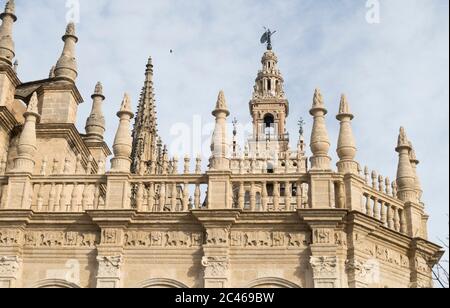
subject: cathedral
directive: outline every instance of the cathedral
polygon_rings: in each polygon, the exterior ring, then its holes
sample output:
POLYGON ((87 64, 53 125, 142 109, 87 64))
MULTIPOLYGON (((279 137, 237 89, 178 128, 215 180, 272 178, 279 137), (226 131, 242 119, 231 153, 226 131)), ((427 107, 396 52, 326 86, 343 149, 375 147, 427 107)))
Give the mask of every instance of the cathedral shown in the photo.
POLYGON ((104 95, 101 83, 96 84, 89 103, 93 106, 82 133, 76 128, 77 110, 83 99, 77 87, 76 31, 74 23, 68 24, 62 39, 62 53, 47 78, 24 82, 17 73, 13 28, 17 19, 13 0, 8 0, 1 16, 0 39, 0 288, 429 288, 433 286, 432 269, 442 256, 441 247, 428 241, 426 207, 421 199, 422 189, 416 170, 419 162, 404 128, 400 129, 398 143, 391 148, 398 153, 397 176, 392 181, 356 161, 357 144, 352 131, 353 116, 345 94, 336 108, 336 125, 332 129, 339 129, 336 151, 339 159, 334 166, 330 157, 331 144, 326 123, 327 107, 319 88, 312 95, 310 115, 313 123, 309 141, 300 122, 300 134, 288 134, 286 126, 291 106, 284 91, 284 80, 278 66, 278 59, 270 43, 270 31, 266 33, 267 49, 263 54, 249 106, 253 127, 253 134, 244 145, 238 145, 236 129, 228 135, 230 111, 223 91, 211 106, 214 125, 209 162, 202 162, 202 157, 172 157, 158 133, 152 58, 146 64, 145 79, 137 109, 133 110, 130 96, 125 93, 117 118, 117 129, 112 149, 105 141, 104 95), (293 150, 289 143, 298 143, 293 150))

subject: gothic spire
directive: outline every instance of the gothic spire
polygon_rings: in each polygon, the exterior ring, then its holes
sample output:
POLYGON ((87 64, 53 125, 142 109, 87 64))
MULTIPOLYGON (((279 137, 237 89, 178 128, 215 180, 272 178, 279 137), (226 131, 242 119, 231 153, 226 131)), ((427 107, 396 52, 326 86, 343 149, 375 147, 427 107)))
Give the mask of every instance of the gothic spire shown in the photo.
POLYGON ((141 94, 134 125, 133 134, 132 168, 132 173, 145 173, 149 170, 153 170, 157 173, 159 168, 155 165, 159 163, 158 154, 157 114, 156 111, 154 90, 153 77, 153 68, 152 59, 150 56, 146 65, 145 80, 141 94), (147 170, 139 170, 142 168, 146 168, 147 170))
POLYGON ((75 47, 78 40, 75 30, 75 24, 72 22, 67 25, 65 34, 62 38, 64 43, 64 47, 61 55, 56 65, 55 70, 55 77, 59 79, 63 79, 68 80, 74 82, 78 76, 77 67, 77 63, 75 55, 75 47))
POLYGON ((9 65, 12 65, 12 62, 15 56, 15 46, 13 38, 13 25, 17 18, 15 14, 15 4, 14 0, 9 0, 6 4, 4 12, 0 14, 0 19, 2 20, 2 24, 0 26, 0 62, 3 62, 9 65))

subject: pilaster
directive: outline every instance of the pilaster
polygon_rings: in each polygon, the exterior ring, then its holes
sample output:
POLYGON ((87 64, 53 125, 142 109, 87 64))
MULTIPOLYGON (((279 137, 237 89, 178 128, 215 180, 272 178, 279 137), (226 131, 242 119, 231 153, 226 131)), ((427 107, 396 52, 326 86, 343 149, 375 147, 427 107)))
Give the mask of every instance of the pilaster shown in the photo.
POLYGON ((230 287, 230 283, 229 279, 230 275, 230 255, 229 257, 230 243, 229 239, 231 226, 235 223, 241 212, 240 210, 196 210, 191 212, 202 224, 206 232, 206 240, 203 246, 204 255, 202 259, 202 264, 204 268, 204 288, 225 288, 230 287))
POLYGON ((343 246, 346 236, 341 227, 344 221, 343 220, 347 213, 347 210, 299 210, 298 214, 303 221, 309 226, 312 231, 312 243, 310 246, 311 254, 310 263, 312 270, 313 281, 315 288, 340 288, 345 271, 345 251, 339 249, 343 246))

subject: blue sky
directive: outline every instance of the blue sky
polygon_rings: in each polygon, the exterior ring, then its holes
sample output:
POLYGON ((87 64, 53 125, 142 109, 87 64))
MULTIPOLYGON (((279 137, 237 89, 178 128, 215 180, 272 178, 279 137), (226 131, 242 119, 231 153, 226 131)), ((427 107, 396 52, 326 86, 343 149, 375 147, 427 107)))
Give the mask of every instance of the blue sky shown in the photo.
MULTIPOLYGON (((125 91, 131 94, 135 107, 142 86, 147 57, 152 55, 155 67, 155 83, 160 132, 165 142, 171 143, 170 129, 176 123, 192 123, 192 114, 200 115, 206 123, 212 120, 211 113, 220 89, 224 90, 233 116, 243 123, 249 122, 248 104, 264 47, 258 43, 265 25, 279 31, 274 38, 274 49, 279 58, 291 109, 288 126, 292 136, 296 136, 298 119, 303 116, 308 124, 306 128, 308 135, 312 120, 308 112, 311 106, 314 88, 321 87, 329 112, 327 123, 332 143, 332 155, 336 163, 335 150, 339 125, 335 118, 341 93, 346 93, 356 118, 353 123, 358 149, 358 161, 385 176, 395 179, 397 160, 395 148, 399 127, 404 125, 420 160, 419 173, 424 189, 424 199, 430 216, 430 239, 435 241, 448 235, 449 185, 449 2, 445 0, 380 0, 380 24, 368 24, 366 18, 366 0, 265 0, 150 0, 80 0, 81 15, 77 30, 80 40, 77 48, 79 68, 78 86, 86 101, 80 108, 78 128, 82 131, 91 106, 90 96, 97 81, 103 81, 106 97, 107 141, 111 145, 118 122, 115 116, 125 91)), ((46 0, 32 1, 16 0, 18 20, 14 32, 20 79, 24 81, 46 78, 51 67, 57 60, 62 49, 61 37, 65 27, 67 9, 63 0, 46 0)))

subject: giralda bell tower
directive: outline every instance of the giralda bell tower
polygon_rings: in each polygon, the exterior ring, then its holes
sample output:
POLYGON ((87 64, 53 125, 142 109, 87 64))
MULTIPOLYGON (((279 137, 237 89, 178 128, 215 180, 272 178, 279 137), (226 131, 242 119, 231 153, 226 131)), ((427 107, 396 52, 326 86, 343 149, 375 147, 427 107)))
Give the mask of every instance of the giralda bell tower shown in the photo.
POLYGON ((258 73, 255 83, 253 95, 252 99, 249 104, 251 115, 253 119, 253 137, 249 139, 250 155, 254 157, 280 159, 284 158, 289 149, 289 136, 286 130, 286 120, 289 113, 289 103, 286 98, 283 86, 284 80, 278 66, 278 59, 272 49, 271 40, 271 36, 273 33, 268 30, 261 39, 261 43, 267 43, 267 49, 262 58, 262 68, 258 73))

